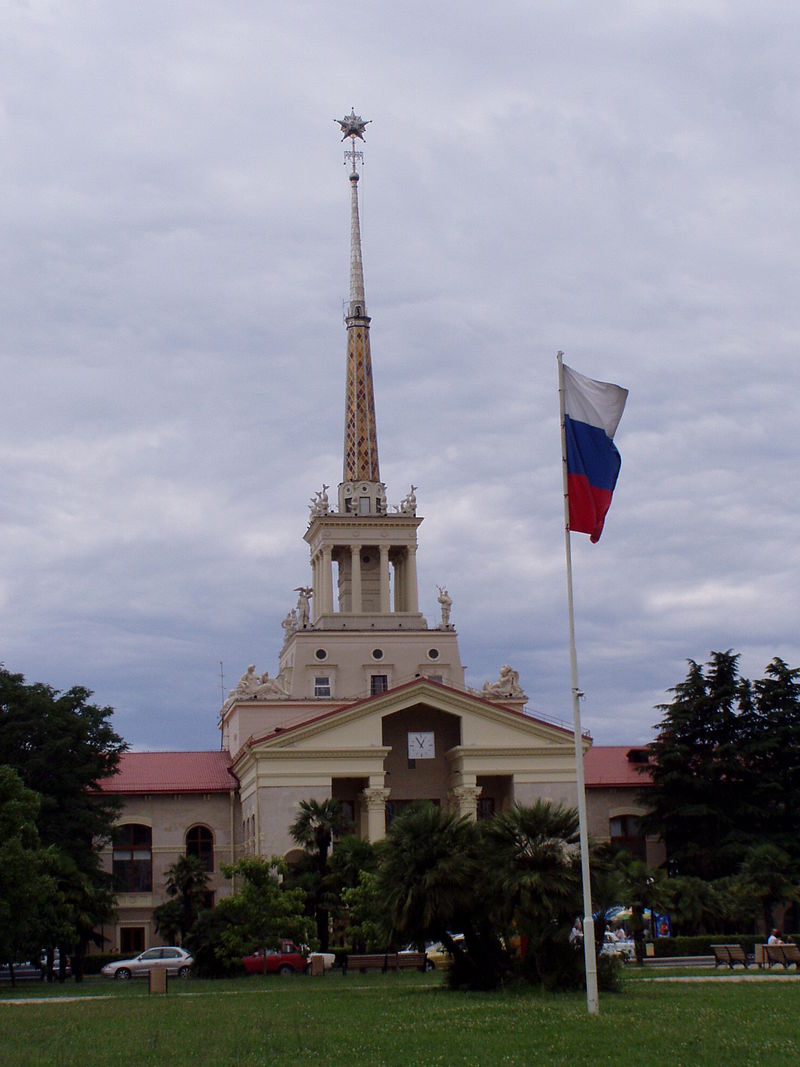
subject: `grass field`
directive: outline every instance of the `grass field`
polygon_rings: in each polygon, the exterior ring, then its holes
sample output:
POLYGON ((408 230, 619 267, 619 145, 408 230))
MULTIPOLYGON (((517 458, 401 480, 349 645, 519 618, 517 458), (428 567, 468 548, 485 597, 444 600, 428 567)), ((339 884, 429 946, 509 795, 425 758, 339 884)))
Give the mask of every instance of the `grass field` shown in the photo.
POLYGON ((439 974, 358 975, 284 979, 272 976, 219 982, 171 982, 167 996, 149 996, 146 981, 122 984, 98 979, 54 989, 28 986, 0 991, 0 1061, 4 1067, 87 1067, 205 1065, 305 1064, 389 1067, 397 1065, 604 1064, 645 1065, 759 1065, 800 1063, 800 976, 789 980, 721 975, 710 981, 667 982, 664 971, 626 980, 622 993, 601 995, 600 1015, 588 1017, 584 995, 513 990, 494 994, 457 994, 444 989, 439 974), (11 1003, 20 998, 34 1003, 11 1003))

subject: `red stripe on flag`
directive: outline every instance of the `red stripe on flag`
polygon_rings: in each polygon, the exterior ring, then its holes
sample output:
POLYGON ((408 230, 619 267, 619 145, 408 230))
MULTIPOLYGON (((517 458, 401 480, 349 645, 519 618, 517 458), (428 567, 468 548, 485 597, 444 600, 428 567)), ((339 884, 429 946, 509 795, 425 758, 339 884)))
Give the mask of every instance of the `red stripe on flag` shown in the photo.
POLYGON ((604 521, 612 500, 612 491, 592 487, 585 475, 568 474, 569 522, 570 531, 590 534, 590 540, 595 544, 599 539, 603 529, 604 521))

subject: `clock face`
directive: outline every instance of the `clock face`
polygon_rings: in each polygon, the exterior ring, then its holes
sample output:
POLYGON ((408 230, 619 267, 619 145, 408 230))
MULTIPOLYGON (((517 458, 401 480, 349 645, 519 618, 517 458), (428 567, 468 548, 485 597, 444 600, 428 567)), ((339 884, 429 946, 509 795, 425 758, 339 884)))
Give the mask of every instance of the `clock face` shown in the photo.
POLYGON ((408 759, 431 759, 435 757, 434 732, 425 732, 415 731, 408 734, 408 759))

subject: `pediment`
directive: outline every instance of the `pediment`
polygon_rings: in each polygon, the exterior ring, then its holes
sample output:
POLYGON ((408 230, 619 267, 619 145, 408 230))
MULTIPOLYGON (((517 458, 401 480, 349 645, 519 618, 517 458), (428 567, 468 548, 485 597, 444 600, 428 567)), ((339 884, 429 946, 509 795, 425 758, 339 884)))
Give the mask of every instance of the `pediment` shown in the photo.
POLYGON ((457 717, 460 721, 460 749, 504 752, 510 750, 546 751, 566 754, 574 751, 573 733, 568 729, 551 724, 470 694, 424 679, 419 679, 384 693, 250 740, 246 748, 251 752, 266 755, 288 749, 298 755, 303 752, 346 751, 351 752, 380 749, 383 745, 383 724, 386 717, 414 713, 417 719, 434 714, 457 717))

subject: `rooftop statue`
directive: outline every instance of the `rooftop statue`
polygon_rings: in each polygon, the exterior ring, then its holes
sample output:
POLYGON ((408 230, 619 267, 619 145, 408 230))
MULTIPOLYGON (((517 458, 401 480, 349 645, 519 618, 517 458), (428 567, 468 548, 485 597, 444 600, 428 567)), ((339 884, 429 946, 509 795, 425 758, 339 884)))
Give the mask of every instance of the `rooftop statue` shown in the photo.
POLYGON ((313 587, 297 587, 295 591, 299 593, 296 609, 296 619, 297 629, 304 629, 308 627, 310 614, 310 601, 313 591, 313 587))
POLYGON ((327 490, 330 486, 323 483, 322 491, 316 493, 309 503, 310 515, 310 520, 327 515, 330 511, 327 490))
POLYGON ((438 602, 441 607, 441 629, 451 629, 450 619, 450 615, 452 604, 452 598, 450 597, 446 587, 437 586, 439 591, 438 602))
POLYGON ((395 506, 395 510, 401 514, 407 514, 412 516, 416 516, 416 508, 417 504, 415 492, 417 487, 412 484, 409 492, 406 497, 402 500, 399 506, 395 506))
POLYGON ((471 690, 478 695, 488 699, 528 699, 519 684, 519 673, 508 665, 503 665, 500 670, 499 679, 494 682, 485 681, 480 691, 471 690))

